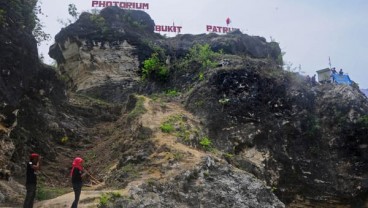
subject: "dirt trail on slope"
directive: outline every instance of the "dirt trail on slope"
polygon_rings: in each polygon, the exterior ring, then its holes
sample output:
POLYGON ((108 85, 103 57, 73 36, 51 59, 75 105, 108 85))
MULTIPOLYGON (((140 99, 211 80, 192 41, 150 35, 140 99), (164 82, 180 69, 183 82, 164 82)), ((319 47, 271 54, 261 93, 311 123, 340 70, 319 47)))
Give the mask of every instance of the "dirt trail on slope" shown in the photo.
MULTIPOLYGON (((74 199, 74 194, 75 193, 71 192, 50 200, 40 201, 42 202, 37 202, 34 207, 39 208, 69 208, 71 205, 74 199)), ((83 208, 84 207, 97 207, 99 201, 95 199, 97 199, 102 195, 100 194, 111 192, 119 192, 115 190, 110 190, 98 191, 92 190, 84 191, 84 189, 81 193, 80 200, 78 206, 79 207, 83 208)))
MULTIPOLYGON (((194 168, 202 159, 207 153, 202 152, 178 142, 176 136, 162 132, 160 127, 170 116, 179 115, 185 115, 188 120, 198 125, 199 123, 194 116, 183 109, 179 104, 173 103, 165 103, 164 108, 161 103, 155 102, 148 98, 145 98, 144 107, 147 111, 142 115, 140 116, 139 121, 143 127, 150 128, 153 132, 150 141, 156 146, 156 150, 164 148, 169 151, 156 151, 149 156, 150 163, 144 170, 139 172, 139 177, 129 182, 125 188, 120 190, 94 190, 96 187, 83 188, 80 200, 79 207, 97 207, 99 197, 104 193, 111 192, 118 192, 122 195, 128 195, 130 189, 139 186, 148 180, 164 180, 169 179, 185 170, 194 168), (177 152, 184 155, 179 161, 175 161, 175 168, 168 167, 173 164, 173 157, 171 152, 177 152)), ((47 200, 35 203, 35 207, 39 208, 46 207, 60 208, 69 207, 74 199, 74 194, 73 192, 65 194, 54 199, 47 200)), ((112 143, 112 141, 107 141, 104 145, 112 143)))

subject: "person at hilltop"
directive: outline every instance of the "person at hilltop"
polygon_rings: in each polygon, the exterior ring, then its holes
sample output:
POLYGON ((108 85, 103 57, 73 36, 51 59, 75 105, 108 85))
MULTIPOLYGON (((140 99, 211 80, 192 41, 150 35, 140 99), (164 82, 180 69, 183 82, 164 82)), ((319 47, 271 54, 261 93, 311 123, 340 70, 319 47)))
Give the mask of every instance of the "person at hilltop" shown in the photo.
POLYGON ((29 162, 27 163, 26 182, 26 195, 24 203, 23 208, 31 208, 33 207, 34 199, 36 194, 37 180, 37 174, 36 174, 40 169, 40 165, 41 157, 40 155, 36 153, 32 153, 29 157, 29 162))
POLYGON ((339 70, 339 75, 343 75, 344 74, 342 69, 339 70))
POLYGON ((86 173, 83 169, 83 159, 79 157, 76 157, 73 162, 72 165, 72 167, 70 175, 72 178, 72 183, 75 196, 75 198, 72 204, 71 208, 77 208, 82 188, 83 183, 82 179, 86 174, 86 173))
POLYGON ((306 82, 309 84, 311 82, 311 78, 308 74, 306 77, 306 82))
POLYGON ((332 73, 332 74, 336 74, 337 72, 335 68, 335 67, 331 69, 332 73))

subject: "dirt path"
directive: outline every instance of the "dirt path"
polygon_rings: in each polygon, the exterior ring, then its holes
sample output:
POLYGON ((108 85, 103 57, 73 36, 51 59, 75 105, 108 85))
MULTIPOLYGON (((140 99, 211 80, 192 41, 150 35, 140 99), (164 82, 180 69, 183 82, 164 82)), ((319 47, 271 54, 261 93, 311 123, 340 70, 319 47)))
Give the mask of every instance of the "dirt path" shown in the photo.
MULTIPOLYGON (((179 152, 185 155, 180 161, 177 161, 176 168, 165 168, 170 162, 170 157, 167 156, 168 152, 154 152, 150 157, 151 163, 151 167, 147 167, 147 170, 140 172, 140 176, 136 179, 132 181, 123 190, 105 190, 99 191, 88 188, 90 190, 82 191, 79 207, 96 207, 99 201, 99 197, 104 193, 111 192, 118 192, 126 196, 131 188, 139 186, 148 180, 165 180, 180 173, 183 170, 193 169, 197 164, 201 162, 206 153, 202 152, 178 142, 174 135, 163 133, 160 129, 161 124, 171 116, 180 114, 181 115, 185 115, 188 120, 195 122, 197 122, 195 117, 186 111, 179 105, 175 103, 166 103, 164 108, 158 103, 146 98, 144 103, 144 107, 148 111, 139 117, 142 126, 149 128, 154 132, 150 139, 158 149, 163 146, 171 151, 179 152)), ((70 191, 70 193, 60 196, 54 199, 38 202, 36 203, 35 207, 40 208, 46 207, 61 208, 70 207, 70 206, 74 199, 74 193, 70 191)))
MULTIPOLYGON (((36 203, 34 207, 39 208, 69 208, 74 200, 74 192, 69 192, 71 193, 65 194, 63 195, 53 199, 39 202, 36 203)), ((106 190, 102 191, 98 191, 92 190, 93 191, 87 190, 89 191, 82 191, 81 194, 79 203, 78 207, 82 207, 80 208, 87 207, 97 207, 98 203, 99 203, 99 199, 102 194, 110 192, 117 192, 119 191, 106 190)))

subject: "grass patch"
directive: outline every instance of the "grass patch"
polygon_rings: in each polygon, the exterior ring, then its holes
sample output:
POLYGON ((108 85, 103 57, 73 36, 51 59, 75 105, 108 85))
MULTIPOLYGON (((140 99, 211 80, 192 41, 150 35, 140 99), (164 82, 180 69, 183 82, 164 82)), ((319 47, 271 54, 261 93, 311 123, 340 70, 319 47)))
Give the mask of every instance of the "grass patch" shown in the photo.
POLYGON ((161 131, 165 133, 170 133, 174 131, 174 127, 173 124, 169 123, 163 123, 160 127, 161 131))
POLYGON ((181 93, 176 90, 167 90, 165 94, 170 97, 175 97, 181 95, 179 94, 181 93))
POLYGON ((98 206, 96 207, 100 208, 104 208, 108 206, 110 202, 111 203, 113 202, 117 199, 122 197, 120 193, 116 192, 108 192, 110 193, 105 193, 100 196, 100 200, 98 206))
POLYGON ((135 96, 137 100, 136 101, 134 109, 128 114, 128 120, 132 120, 143 114, 148 111, 144 108, 144 104, 145 98, 141 96, 135 96))
POLYGON ((193 126, 188 123, 187 119, 188 119, 185 115, 177 114, 178 115, 174 115, 170 116, 165 122, 164 121, 160 127, 162 132, 175 134, 178 138, 185 142, 190 142, 191 139, 196 137, 199 138, 200 132, 198 128, 193 126))
POLYGON ((46 186, 42 184, 38 184, 37 187, 36 196, 35 198, 40 201, 43 200, 45 200, 52 199, 67 193, 70 192, 70 188, 51 187, 46 187, 46 186))
POLYGON ((175 129, 181 129, 185 123, 182 115, 172 115, 174 116, 170 116, 166 121, 162 123, 160 127, 161 131, 167 133, 171 133, 175 131, 177 130, 175 129))

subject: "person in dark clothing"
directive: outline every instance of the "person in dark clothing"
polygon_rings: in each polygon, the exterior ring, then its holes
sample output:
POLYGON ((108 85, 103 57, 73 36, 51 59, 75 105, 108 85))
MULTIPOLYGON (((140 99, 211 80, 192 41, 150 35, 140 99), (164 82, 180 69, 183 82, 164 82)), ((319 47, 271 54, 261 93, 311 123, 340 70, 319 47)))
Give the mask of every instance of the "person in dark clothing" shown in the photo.
POLYGON ((306 77, 306 82, 309 84, 311 82, 311 78, 308 74, 306 77))
POLYGON ((83 169, 83 159, 79 157, 76 157, 73 162, 72 165, 72 169, 70 174, 72 178, 72 183, 75 196, 75 200, 74 200, 72 205, 71 208, 77 208, 78 206, 79 199, 81 192, 83 183, 82 180, 86 173, 83 169))
POLYGON ((36 193, 37 181, 37 177, 36 173, 39 169, 40 171, 40 164, 41 156, 35 153, 33 153, 30 155, 30 159, 28 163, 27 162, 26 182, 26 191, 27 191, 24 203, 23 208, 33 208, 33 204, 36 193))
POLYGON ((331 69, 331 70, 333 74, 336 74, 337 72, 335 68, 335 67, 331 69))
POLYGON ((344 74, 342 69, 339 70, 339 75, 343 75, 344 74))

